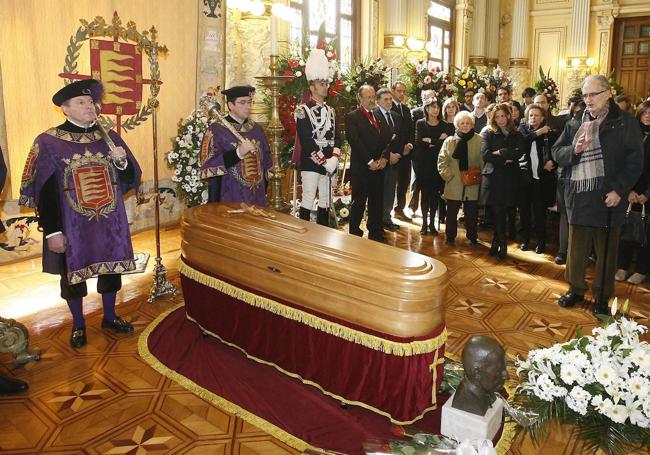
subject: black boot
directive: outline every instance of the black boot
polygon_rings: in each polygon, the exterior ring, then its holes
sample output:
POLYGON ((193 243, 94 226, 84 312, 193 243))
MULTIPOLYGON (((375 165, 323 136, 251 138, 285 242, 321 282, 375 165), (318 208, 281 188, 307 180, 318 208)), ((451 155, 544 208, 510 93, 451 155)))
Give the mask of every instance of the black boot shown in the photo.
POLYGON ((303 220, 310 221, 311 214, 310 210, 303 207, 300 207, 299 212, 299 218, 303 220))
POLYGON ((497 258, 500 260, 504 260, 507 256, 507 242, 505 241, 500 241, 498 245, 498 247, 497 258))
POLYGON ((491 244, 490 250, 489 251, 489 255, 494 257, 495 256, 497 255, 499 247, 499 244, 497 240, 495 239, 494 239, 491 244))
POLYGON ((318 207, 317 214, 317 224, 329 227, 329 208, 326 208, 318 207))

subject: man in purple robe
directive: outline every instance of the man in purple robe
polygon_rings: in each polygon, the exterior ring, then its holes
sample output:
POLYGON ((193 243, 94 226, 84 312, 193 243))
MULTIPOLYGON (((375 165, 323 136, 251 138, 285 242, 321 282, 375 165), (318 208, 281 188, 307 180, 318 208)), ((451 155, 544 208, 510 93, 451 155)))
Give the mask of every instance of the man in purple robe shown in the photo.
POLYGON ((208 179, 209 191, 208 202, 241 202, 262 206, 267 206, 266 191, 266 176, 272 165, 269 144, 262 127, 249 118, 255 89, 251 85, 235 86, 221 92, 225 95, 230 113, 225 118, 226 125, 215 121, 204 134, 201 152, 201 179, 208 179))
POLYGON ((60 107, 67 119, 64 123, 41 134, 37 137, 28 155, 21 182, 20 204, 35 209, 39 216, 39 224, 43 231, 43 271, 60 275, 61 297, 67 301, 73 318, 73 326, 70 344, 74 349, 86 345, 86 328, 83 312, 82 300, 87 294, 86 279, 98 277, 97 290, 102 296, 104 316, 101 326, 118 333, 126 333, 134 331, 131 324, 115 314, 116 293, 121 287, 121 273, 136 269, 123 197, 126 192, 139 186, 141 174, 139 165, 124 141, 113 131, 107 132, 116 146, 112 150, 103 138, 97 123, 96 105, 100 100, 103 90, 100 81, 89 79, 72 83, 58 91, 52 98, 53 103, 60 107))

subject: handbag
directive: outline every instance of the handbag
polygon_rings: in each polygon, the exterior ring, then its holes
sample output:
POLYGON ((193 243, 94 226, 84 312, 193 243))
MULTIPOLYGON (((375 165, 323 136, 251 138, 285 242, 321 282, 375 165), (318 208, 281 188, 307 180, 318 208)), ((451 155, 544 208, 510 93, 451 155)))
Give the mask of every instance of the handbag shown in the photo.
POLYGON ((621 240, 636 244, 640 246, 645 246, 647 242, 647 222, 645 208, 645 204, 641 204, 642 208, 641 212, 633 211, 632 208, 633 203, 629 203, 626 211, 624 223, 621 234, 621 240))
POLYGON ((477 166, 471 166, 465 171, 460 170, 461 180, 464 186, 471 186, 480 184, 481 180, 481 168, 477 166))

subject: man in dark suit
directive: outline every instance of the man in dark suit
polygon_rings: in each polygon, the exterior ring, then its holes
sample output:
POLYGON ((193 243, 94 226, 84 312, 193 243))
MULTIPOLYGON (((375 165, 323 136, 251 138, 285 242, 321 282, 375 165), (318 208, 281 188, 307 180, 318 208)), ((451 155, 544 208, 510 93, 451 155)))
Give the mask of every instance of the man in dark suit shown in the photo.
POLYGON ((358 89, 359 108, 345 115, 345 133, 351 148, 350 171, 352 191, 352 201, 349 225, 349 232, 354 235, 363 236, 360 226, 366 204, 368 201, 368 216, 367 227, 369 232, 368 237, 372 240, 384 242, 384 233, 382 225, 383 187, 384 169, 388 161, 385 155, 386 149, 391 139, 391 131, 386 128, 382 128, 374 114, 373 109, 375 101, 375 91, 373 87, 368 85, 363 85, 358 89))
POLYGON ((392 85, 393 102, 392 111, 399 115, 401 126, 397 136, 398 149, 402 151, 401 158, 396 166, 397 172, 397 189, 396 191, 397 201, 394 209, 395 217, 403 221, 411 221, 403 212, 406 204, 406 196, 411 178, 411 157, 410 153, 413 148, 414 138, 414 125, 409 108, 404 105, 405 93, 406 88, 404 82, 398 81, 392 85))
POLYGON ((397 136, 401 128, 400 118, 398 114, 392 111, 393 100, 391 90, 385 87, 379 89, 376 94, 376 101, 378 106, 375 110, 375 117, 380 124, 382 129, 386 129, 390 131, 391 141, 387 150, 387 157, 389 161, 385 169, 384 176, 383 201, 382 220, 384 228, 393 231, 399 230, 400 226, 392 221, 391 214, 394 205, 398 170, 397 166, 401 158, 402 149, 399 146, 399 140, 397 136))

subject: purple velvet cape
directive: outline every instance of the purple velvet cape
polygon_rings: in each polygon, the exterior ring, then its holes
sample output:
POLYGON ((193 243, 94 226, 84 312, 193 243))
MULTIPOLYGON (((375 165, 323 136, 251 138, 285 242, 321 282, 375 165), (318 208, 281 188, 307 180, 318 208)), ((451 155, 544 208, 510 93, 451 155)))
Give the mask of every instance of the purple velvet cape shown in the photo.
POLYGON ((130 166, 134 167, 133 183, 121 182, 114 166, 108 158, 109 147, 97 131, 82 133, 72 133, 53 127, 37 137, 29 153, 22 178, 19 204, 38 210, 41 190, 52 175, 56 180, 63 230, 68 243, 65 254, 57 254, 50 251, 44 238, 43 259, 43 272, 66 275, 69 284, 76 284, 98 275, 119 273, 134 270, 135 266, 128 222, 122 195, 140 185, 141 171, 135 158, 123 140, 113 131, 108 132, 116 145, 125 148, 130 166))
POLYGON ((249 139, 255 143, 257 153, 248 155, 242 160, 229 168, 225 168, 224 153, 235 149, 239 141, 226 127, 216 122, 211 125, 204 135, 201 156, 201 178, 205 179, 213 177, 222 176, 221 183, 220 202, 243 202, 260 206, 267 206, 265 177, 267 172, 272 166, 269 143, 261 126, 248 119, 243 125, 232 124, 244 138, 249 139))

